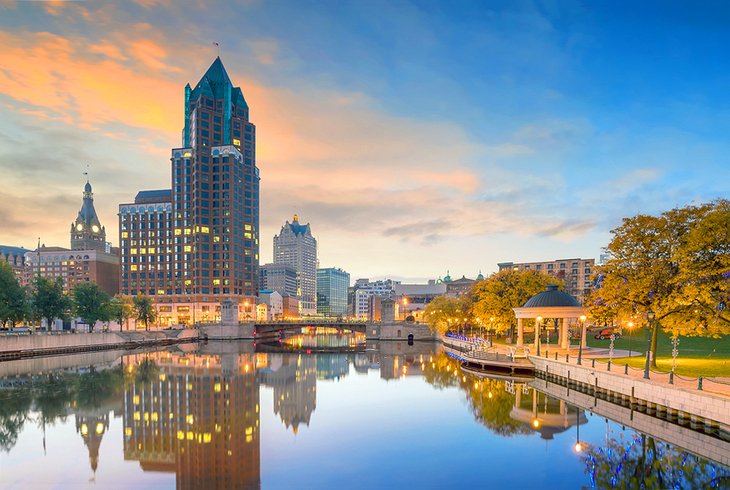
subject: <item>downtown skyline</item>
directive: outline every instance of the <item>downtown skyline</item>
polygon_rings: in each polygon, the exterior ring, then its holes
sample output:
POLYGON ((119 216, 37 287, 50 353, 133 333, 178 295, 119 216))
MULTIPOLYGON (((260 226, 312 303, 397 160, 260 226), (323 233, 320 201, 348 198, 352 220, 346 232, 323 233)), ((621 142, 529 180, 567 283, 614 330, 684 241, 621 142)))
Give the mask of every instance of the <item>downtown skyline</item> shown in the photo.
POLYGON ((455 277, 496 271, 498 262, 548 260, 560 257, 597 257, 621 218, 727 196, 730 184, 722 178, 727 150, 727 74, 720 61, 728 34, 721 30, 730 13, 710 8, 703 12, 648 3, 616 15, 596 4, 590 12, 565 3, 558 10, 541 4, 494 4, 487 10, 463 3, 447 11, 435 4, 341 4, 298 9, 295 5, 247 3, 225 18, 209 16, 193 3, 184 8, 164 2, 113 3, 29 3, 1 6, 0 103, 0 166, 5 182, 0 222, 3 244, 33 247, 39 235, 47 246, 65 242, 88 163, 99 215, 116 247, 118 205, 141 189, 158 189, 169 179, 169 147, 181 138, 182 87, 201 73, 218 54, 213 42, 219 42, 224 63, 256 114, 258 158, 261 175, 261 263, 271 262, 271 241, 282 220, 296 213, 316 228, 322 267, 341 266, 355 277, 391 277, 417 281, 451 272, 455 277), (190 35, 178 34, 187 24, 190 35))

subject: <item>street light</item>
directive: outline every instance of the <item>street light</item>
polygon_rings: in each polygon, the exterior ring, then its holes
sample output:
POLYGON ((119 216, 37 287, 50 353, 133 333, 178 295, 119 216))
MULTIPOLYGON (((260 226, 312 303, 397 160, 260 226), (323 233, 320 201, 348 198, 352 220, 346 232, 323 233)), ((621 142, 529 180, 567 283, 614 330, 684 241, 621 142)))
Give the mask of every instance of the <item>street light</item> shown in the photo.
POLYGON ((581 453, 582 449, 582 445, 580 441, 579 433, 580 419, 580 411, 576 406, 576 442, 574 446, 574 449, 576 453, 581 453))
POLYGON ((579 317, 580 323, 580 329, 579 350, 577 362, 577 365, 582 365, 582 352, 583 336, 583 332, 586 319, 587 319, 586 315, 582 315, 579 317))
POLYGON ((647 347, 645 367, 644 374, 644 379, 650 379, 649 372, 651 349, 651 344, 652 340, 651 337, 653 329, 653 325, 655 318, 655 313, 651 310, 649 310, 646 315, 649 323, 647 333, 648 347, 647 347))
POLYGON ((633 356, 632 355, 632 350, 633 330, 634 325, 633 321, 629 321, 627 325, 627 326, 629 330, 629 357, 633 356))

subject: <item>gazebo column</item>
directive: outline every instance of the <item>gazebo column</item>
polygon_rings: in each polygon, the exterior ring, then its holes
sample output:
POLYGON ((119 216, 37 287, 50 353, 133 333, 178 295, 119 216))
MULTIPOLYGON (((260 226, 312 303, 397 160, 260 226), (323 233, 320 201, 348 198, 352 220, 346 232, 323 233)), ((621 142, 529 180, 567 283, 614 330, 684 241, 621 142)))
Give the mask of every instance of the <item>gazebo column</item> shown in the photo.
POLYGON ((562 321, 562 343, 561 347, 564 349, 568 349, 569 347, 569 318, 563 318, 562 321))
POLYGON ((518 317, 517 322, 517 339, 516 346, 519 347, 523 346, 524 341, 523 332, 523 319, 518 317))
POLYGON ((587 348, 586 338, 587 328, 586 323, 584 320, 581 327, 582 328, 581 337, 581 344, 582 348, 587 348))
POLYGON ((538 347, 540 331, 540 327, 539 323, 536 318, 535 321, 535 329, 534 346, 536 353, 538 347))

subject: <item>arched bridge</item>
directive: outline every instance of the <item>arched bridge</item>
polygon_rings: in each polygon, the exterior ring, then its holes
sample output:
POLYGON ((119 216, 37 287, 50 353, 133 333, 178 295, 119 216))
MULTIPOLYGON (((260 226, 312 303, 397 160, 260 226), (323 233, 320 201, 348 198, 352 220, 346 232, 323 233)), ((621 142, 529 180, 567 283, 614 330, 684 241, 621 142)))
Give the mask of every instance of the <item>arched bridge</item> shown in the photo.
POLYGON ((255 336, 271 334, 281 331, 296 331, 305 328, 332 328, 345 331, 344 330, 361 333, 366 333, 367 326, 366 322, 337 321, 327 320, 312 320, 290 321, 285 321, 265 322, 256 322, 254 325, 255 336))

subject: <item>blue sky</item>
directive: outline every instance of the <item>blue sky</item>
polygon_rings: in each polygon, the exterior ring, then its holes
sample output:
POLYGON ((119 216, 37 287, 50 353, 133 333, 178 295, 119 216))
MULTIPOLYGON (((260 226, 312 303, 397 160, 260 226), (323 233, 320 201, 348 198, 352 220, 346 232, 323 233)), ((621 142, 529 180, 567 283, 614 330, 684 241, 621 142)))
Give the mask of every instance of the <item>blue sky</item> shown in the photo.
POLYGON ((730 8, 721 2, 250 2, 239 3, 142 1, 138 2, 18 2, 0 8, 0 168, 6 185, 0 188, 0 243, 32 247, 40 234, 46 244, 66 245, 68 228, 79 208, 85 165, 90 164, 98 210, 113 242, 117 243, 116 216, 118 203, 130 201, 138 189, 169 187, 169 149, 179 144, 182 117, 182 87, 196 82, 216 55, 213 41, 220 41, 222 58, 234 82, 243 87, 258 134, 258 161, 262 177, 262 263, 271 259, 271 236, 296 212, 319 238, 321 266, 340 266, 356 277, 396 277, 412 280, 492 271, 498 262, 598 256, 620 218, 728 196, 727 179, 729 80, 725 51, 730 42, 730 8))

